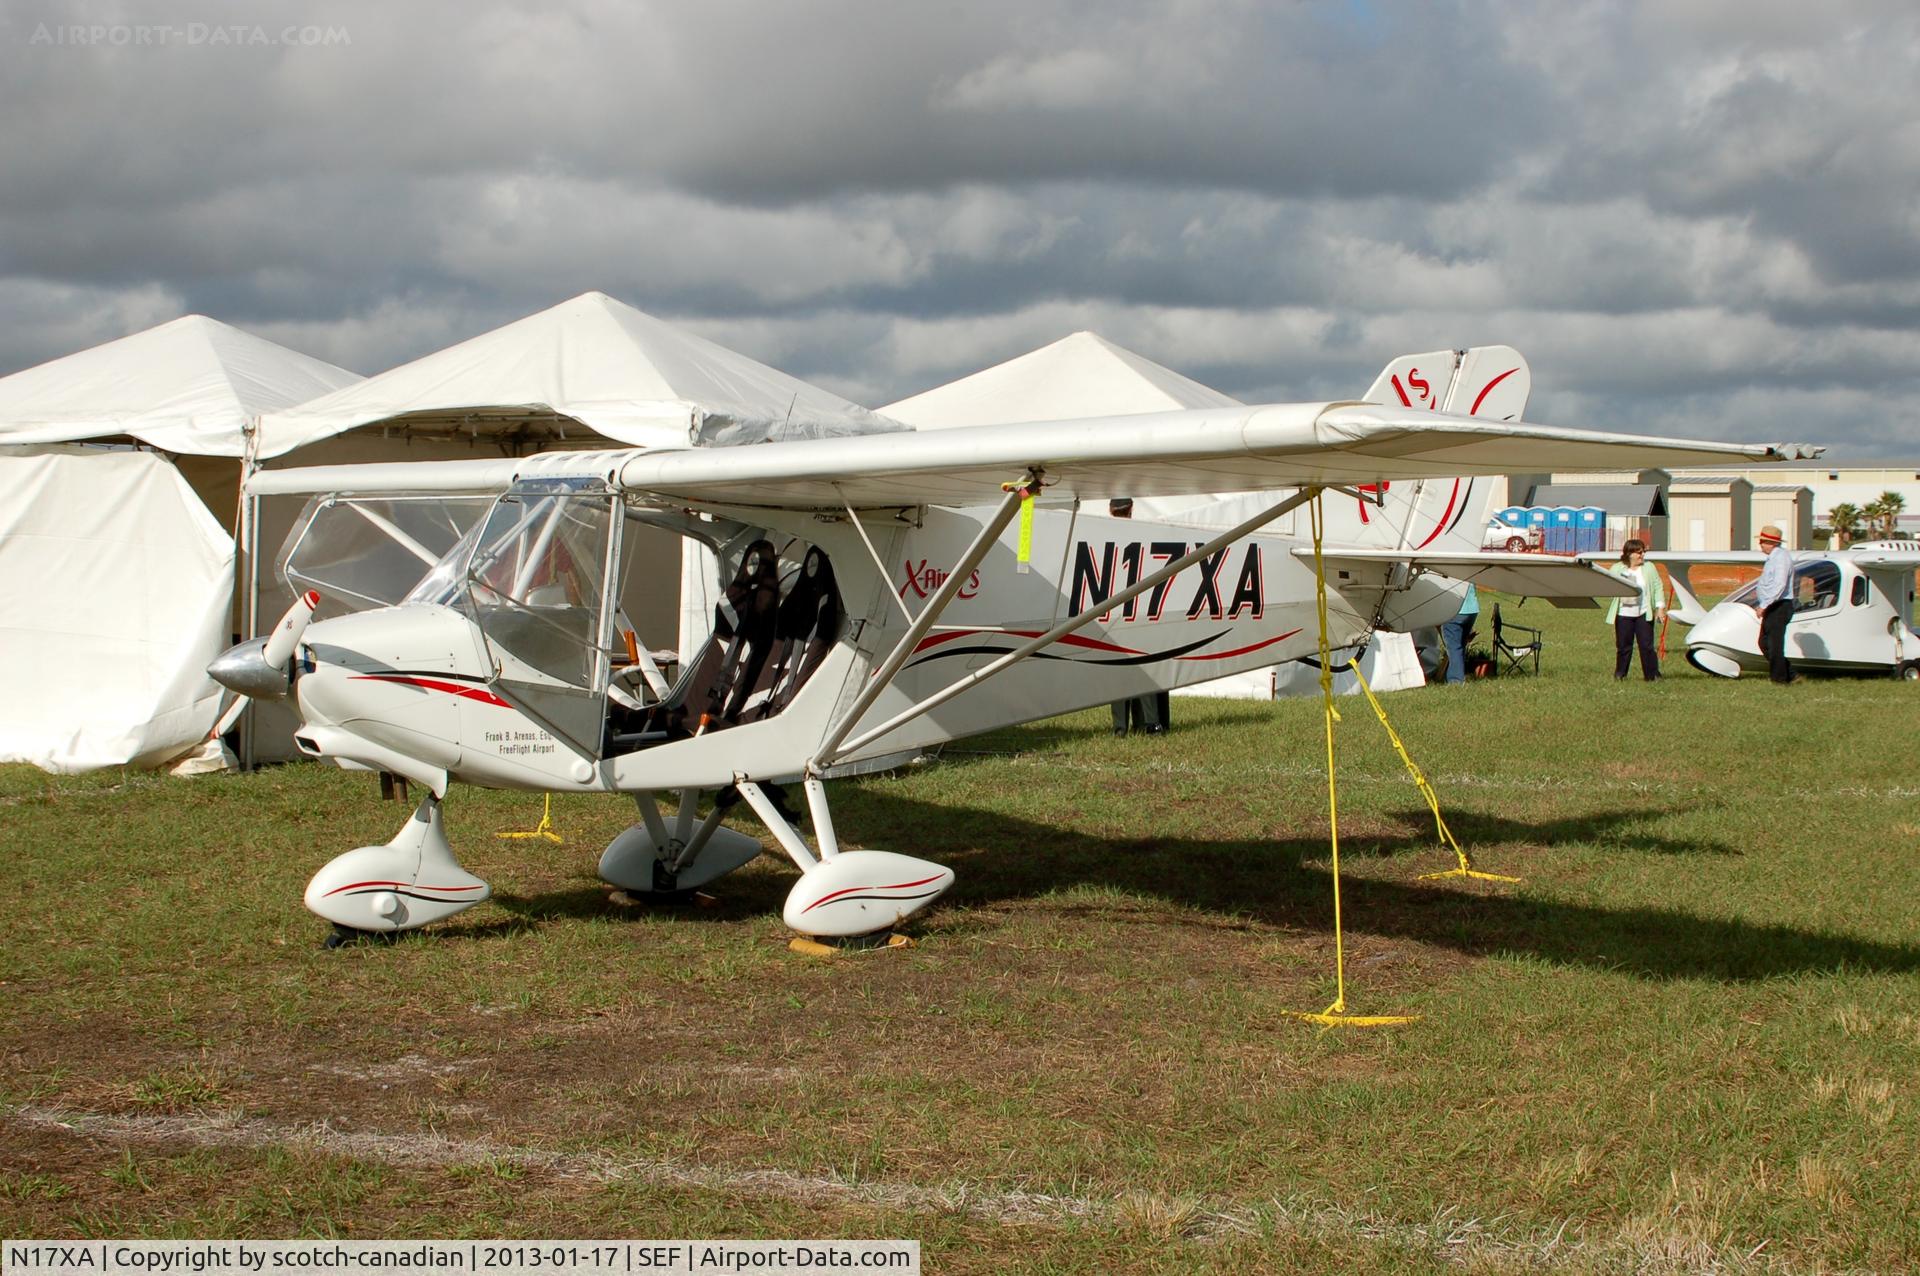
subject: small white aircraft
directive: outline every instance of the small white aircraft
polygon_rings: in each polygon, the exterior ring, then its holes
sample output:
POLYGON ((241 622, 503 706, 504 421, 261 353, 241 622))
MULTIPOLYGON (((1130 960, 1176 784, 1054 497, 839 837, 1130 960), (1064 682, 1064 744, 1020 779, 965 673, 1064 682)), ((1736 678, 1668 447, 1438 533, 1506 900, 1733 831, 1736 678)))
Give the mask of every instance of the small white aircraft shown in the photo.
MULTIPOLYGON (((1352 647, 1376 629, 1433 626, 1454 615, 1467 582, 1545 598, 1625 595, 1629 589, 1586 564, 1480 551, 1475 475, 1795 459, 1818 453, 1801 445, 1747 446, 1598 434, 1362 402, 1244 407, 678 451, 561 452, 516 459, 267 471, 249 481, 254 493, 323 493, 294 531, 295 551, 326 541, 329 525, 355 529, 317 558, 377 526, 420 578, 394 605, 313 621, 318 595, 306 592, 272 633, 223 654, 209 672, 243 695, 292 697, 304 721, 294 738, 307 755, 406 777, 426 794, 394 840, 339 855, 310 881, 305 902, 343 937, 424 927, 488 898, 489 886, 459 865, 442 831, 441 804, 452 781, 534 790, 628 792, 640 817, 601 853, 599 876, 628 892, 667 895, 703 886, 761 853, 759 840, 721 825, 737 793, 801 870, 782 917, 800 935, 844 938, 883 930, 927 906, 953 883, 951 869, 901 853, 841 848, 822 781, 901 751, 1316 653, 1323 581, 1329 645, 1352 647), (647 583, 629 579, 622 532, 645 524, 710 545, 728 582, 708 646, 673 678, 631 636, 647 583), (1270 491, 1268 504, 1226 531, 1104 517, 1106 499, 1231 491, 1270 491), (446 494, 494 493, 485 514, 447 550, 446 494), (802 783, 808 820, 784 808, 777 784, 802 783), (678 790, 676 813, 663 816, 654 794, 678 790)), ((369 577, 397 578, 392 564, 368 553, 369 577)), ((363 605, 384 600, 381 588, 354 589, 363 605)))
MULTIPOLYGON (((1786 630, 1786 653, 1797 671, 1890 674, 1909 680, 1920 679, 1920 633, 1914 629, 1915 572, 1920 569, 1920 544, 1909 540, 1859 543, 1844 551, 1796 553, 1793 587, 1794 611, 1786 630)), ((1748 671, 1766 672, 1767 665, 1759 646, 1759 618, 1753 607, 1759 582, 1751 581, 1708 610, 1690 579, 1694 568, 1704 565, 1763 565, 1764 554, 1736 551, 1717 553, 1653 553, 1648 558, 1667 567, 1674 594, 1673 619, 1693 626, 1687 637, 1687 658, 1696 668, 1719 677, 1736 678, 1748 671)))

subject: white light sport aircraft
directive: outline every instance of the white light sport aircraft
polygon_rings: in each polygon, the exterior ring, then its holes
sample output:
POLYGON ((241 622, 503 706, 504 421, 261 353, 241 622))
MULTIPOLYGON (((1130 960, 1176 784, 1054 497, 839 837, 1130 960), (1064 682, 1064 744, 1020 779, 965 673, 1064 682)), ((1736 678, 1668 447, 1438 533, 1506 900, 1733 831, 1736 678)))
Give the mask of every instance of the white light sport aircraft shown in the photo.
MULTIPOLYGON (((1786 653, 1797 671, 1893 675, 1910 680, 1920 679, 1920 633, 1914 629, 1915 574, 1920 568, 1920 544, 1912 541, 1863 542, 1841 551, 1796 553, 1793 587, 1794 611, 1786 630, 1786 653)), ((1749 671, 1765 672, 1768 667, 1759 647, 1759 620, 1752 607, 1759 582, 1750 582, 1709 609, 1702 604, 1690 576, 1701 565, 1763 565, 1763 553, 1734 551, 1717 553, 1653 553, 1648 558, 1667 567, 1674 594, 1673 619, 1693 626, 1687 637, 1687 659, 1699 670, 1734 679, 1749 671)))
POLYGON ((719 448, 549 453, 528 458, 267 471, 249 481, 254 493, 318 492, 294 538, 318 536, 322 519, 383 530, 428 570, 398 604, 311 622, 317 595, 307 592, 270 635, 228 651, 210 672, 244 695, 291 695, 304 721, 295 738, 306 754, 406 777, 427 793, 393 841, 341 854, 311 879, 305 903, 345 935, 420 928, 485 900, 490 887, 456 862, 439 811, 451 780, 504 788, 631 793, 640 817, 600 855, 600 876, 627 891, 670 893, 705 885, 761 853, 758 840, 720 825, 737 792, 801 870, 782 917, 799 934, 841 937, 877 932, 926 907, 952 884, 950 869, 901 853, 840 847, 822 782, 877 757, 1317 652, 1316 566, 1324 575, 1330 645, 1354 646, 1376 628, 1411 629, 1451 618, 1468 580, 1518 594, 1588 598, 1628 591, 1588 565, 1479 551, 1480 513, 1467 513, 1475 475, 1789 460, 1817 453, 1800 445, 1744 446, 1599 434, 1362 402, 1226 408, 719 448), (727 584, 713 640, 671 681, 630 635, 646 589, 623 561, 623 532, 638 525, 666 529, 714 548, 727 584), (1270 490, 1272 502, 1225 532, 1104 517, 1106 498, 1270 490), (1365 528, 1393 527, 1389 547, 1328 544, 1318 561, 1308 519, 1321 492, 1342 494, 1328 513, 1369 511, 1365 528), (493 493, 487 512, 443 554, 416 530, 457 526, 436 505, 451 493, 493 493), (814 838, 804 840, 770 786, 800 781, 814 838), (663 817, 653 795, 678 790, 677 815, 663 817), (726 798, 701 819, 699 795, 712 790, 726 798))

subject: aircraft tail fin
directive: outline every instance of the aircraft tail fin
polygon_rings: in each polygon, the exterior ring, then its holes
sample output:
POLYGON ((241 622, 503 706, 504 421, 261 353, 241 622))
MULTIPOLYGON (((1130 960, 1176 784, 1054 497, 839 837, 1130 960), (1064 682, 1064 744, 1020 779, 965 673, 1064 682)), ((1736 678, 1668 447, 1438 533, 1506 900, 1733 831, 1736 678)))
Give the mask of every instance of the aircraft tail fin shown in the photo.
POLYGON ((1388 363, 1364 398, 1369 402, 1427 409, 1504 421, 1521 420, 1531 390, 1530 368, 1518 351, 1507 345, 1404 355, 1388 363))
MULTIPOLYGON (((1494 481, 1483 477, 1365 485, 1362 500, 1328 498, 1328 541, 1382 549, 1441 551, 1478 551, 1481 547, 1494 481)), ((1506 421, 1522 419, 1531 387, 1530 368, 1518 351, 1506 345, 1404 355, 1388 363, 1365 396, 1367 401, 1506 421)))

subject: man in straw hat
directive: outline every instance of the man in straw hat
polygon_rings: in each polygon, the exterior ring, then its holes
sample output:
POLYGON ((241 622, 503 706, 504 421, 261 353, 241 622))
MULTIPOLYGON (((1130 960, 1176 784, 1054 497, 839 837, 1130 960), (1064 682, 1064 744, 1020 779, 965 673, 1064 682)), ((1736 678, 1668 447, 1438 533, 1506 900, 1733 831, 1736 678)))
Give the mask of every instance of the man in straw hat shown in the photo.
POLYGON ((1767 555, 1753 605, 1754 610, 1760 621, 1760 649, 1768 662, 1771 681, 1778 684, 1791 683, 1795 677, 1785 653, 1786 629, 1794 610, 1794 567, 1791 553, 1784 547, 1782 530, 1777 525, 1769 524, 1761 528, 1758 539, 1760 547, 1767 555))

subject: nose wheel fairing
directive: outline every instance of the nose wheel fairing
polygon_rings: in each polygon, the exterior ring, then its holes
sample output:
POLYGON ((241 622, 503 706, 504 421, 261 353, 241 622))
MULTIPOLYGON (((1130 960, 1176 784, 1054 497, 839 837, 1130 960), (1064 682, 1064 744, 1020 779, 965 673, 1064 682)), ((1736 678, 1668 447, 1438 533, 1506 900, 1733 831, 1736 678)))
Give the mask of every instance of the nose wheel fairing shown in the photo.
POLYGON ((450 917, 491 897, 490 885, 459 866, 445 837, 438 799, 430 796, 422 801, 404 826, 387 845, 358 847, 333 859, 312 878, 305 892, 305 906, 321 917, 349 930, 382 933, 413 929, 450 917))
POLYGON ((1688 647, 1687 659, 1695 668, 1714 676, 1737 680, 1741 675, 1742 667, 1739 661, 1721 651, 1706 647, 1688 647))

